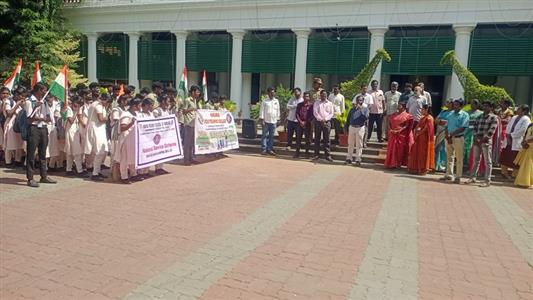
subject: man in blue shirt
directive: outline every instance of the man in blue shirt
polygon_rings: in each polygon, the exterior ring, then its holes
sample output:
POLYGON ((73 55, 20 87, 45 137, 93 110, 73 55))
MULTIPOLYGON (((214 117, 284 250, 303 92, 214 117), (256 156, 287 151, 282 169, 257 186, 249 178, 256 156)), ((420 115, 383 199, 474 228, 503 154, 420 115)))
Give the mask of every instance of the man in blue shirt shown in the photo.
POLYGON ((447 165, 446 174, 441 180, 454 180, 454 183, 460 184, 463 171, 464 136, 464 131, 469 125, 469 116, 467 112, 461 110, 463 106, 463 99, 455 99, 453 102, 453 112, 448 115, 445 135, 446 143, 446 151, 448 164, 447 165), (456 161, 456 175, 454 178, 454 158, 456 161))
POLYGON ((347 156, 345 164, 352 164, 352 159, 354 147, 354 142, 355 144, 356 151, 355 158, 355 164, 360 167, 362 154, 365 129, 365 125, 369 117, 369 109, 364 102, 364 98, 362 95, 358 95, 355 102, 352 108, 349 112, 345 125, 345 132, 348 132, 348 149, 347 156))

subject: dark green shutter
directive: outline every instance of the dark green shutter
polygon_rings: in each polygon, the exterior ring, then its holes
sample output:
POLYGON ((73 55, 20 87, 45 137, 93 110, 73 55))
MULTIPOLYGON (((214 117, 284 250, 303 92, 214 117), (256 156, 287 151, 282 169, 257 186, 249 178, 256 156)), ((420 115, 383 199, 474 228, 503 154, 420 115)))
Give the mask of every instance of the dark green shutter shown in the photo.
POLYGON ((453 50, 455 46, 455 37, 451 36, 437 36, 433 37, 385 37, 385 47, 392 59, 390 63, 383 62, 383 73, 388 74, 417 75, 451 75, 451 67, 446 65, 441 67, 440 61, 444 53, 449 50, 453 50))
POLYGON ((120 40, 108 40, 99 38, 97 42, 97 77, 100 81, 102 79, 113 80, 128 80, 128 39, 126 36, 122 36, 120 40))
POLYGON ((369 38, 347 38, 340 40, 331 40, 324 38, 312 38, 308 41, 307 64, 307 73, 316 74, 356 74, 365 66, 368 61, 369 42, 369 38))
POLYGON ((207 41, 197 40, 186 40, 186 63, 188 70, 199 72, 205 70, 209 72, 229 72, 231 68, 232 44, 231 39, 228 34, 227 38, 220 40, 211 40, 207 41))
POLYGON ((76 69, 77 73, 83 75, 84 77, 88 77, 88 59, 87 61, 88 53, 88 42, 86 37, 82 36, 80 39, 80 43, 79 48, 80 55, 79 55, 82 60, 78 62, 77 63, 77 67, 76 69))
POLYGON ((295 38, 277 38, 269 40, 261 40, 254 38, 248 38, 243 40, 242 63, 242 72, 255 73, 294 73, 296 42, 295 38))
POLYGON ((469 69, 477 75, 510 76, 533 76, 533 36, 525 36, 511 39, 499 36, 475 36, 475 33, 471 40, 471 46, 469 64, 469 69))
POLYGON ((146 41, 138 41, 138 63, 139 69, 138 68, 139 80, 170 81, 175 81, 176 73, 176 44, 175 40, 150 40, 146 41))

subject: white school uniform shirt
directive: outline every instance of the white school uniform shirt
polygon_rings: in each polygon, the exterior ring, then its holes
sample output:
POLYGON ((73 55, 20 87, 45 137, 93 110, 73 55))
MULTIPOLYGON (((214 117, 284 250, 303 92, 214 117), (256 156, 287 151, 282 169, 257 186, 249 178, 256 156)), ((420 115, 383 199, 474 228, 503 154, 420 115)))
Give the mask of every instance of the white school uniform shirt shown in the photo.
POLYGON ((156 118, 165 117, 171 115, 170 109, 164 110, 160 107, 157 108, 153 110, 155 111, 152 112, 154 117, 156 118))
POLYGON ((267 97, 261 103, 259 118, 264 120, 264 122, 271 124, 276 124, 280 117, 280 107, 278 99, 275 98, 271 99, 267 97))
MULTIPOLYGON (((522 149, 521 143, 522 143, 524 135, 528 127, 531 122, 530 118, 527 115, 521 116, 516 115, 512 117, 507 126, 506 132, 512 137, 512 151, 518 151, 522 149), (511 129, 516 121, 516 125, 513 132, 511 134, 511 129)), ((505 141, 506 146, 507 141, 505 141)))
MULTIPOLYGON (((46 118, 44 117, 49 116, 52 118, 50 110, 46 101, 42 100, 39 100, 33 95, 32 94, 28 101, 25 102, 24 108, 28 117, 32 116, 33 114, 33 117, 42 118, 46 118), (33 108, 35 104, 40 102, 42 103, 39 107, 35 109, 35 113, 33 108)), ((47 126, 49 122, 41 121, 33 121, 30 125, 35 125, 40 128, 47 126)))
POLYGON ((345 106, 344 101, 345 103, 345 97, 340 93, 336 95, 332 93, 329 97, 329 99, 328 100, 333 103, 334 107, 334 117, 337 117, 341 115, 345 110, 345 106))
POLYGON ((89 107, 88 113, 89 117, 87 127, 87 133, 86 133, 84 149, 85 154, 91 154, 100 155, 104 154, 109 151, 109 145, 107 139, 106 126, 106 122, 101 122, 98 118, 98 114, 103 114, 104 118, 107 118, 107 111, 99 101, 94 101, 89 107))
POLYGON ((137 113, 138 119, 148 119, 152 118, 153 120, 154 116, 152 112, 150 112, 146 113, 141 111, 137 113))

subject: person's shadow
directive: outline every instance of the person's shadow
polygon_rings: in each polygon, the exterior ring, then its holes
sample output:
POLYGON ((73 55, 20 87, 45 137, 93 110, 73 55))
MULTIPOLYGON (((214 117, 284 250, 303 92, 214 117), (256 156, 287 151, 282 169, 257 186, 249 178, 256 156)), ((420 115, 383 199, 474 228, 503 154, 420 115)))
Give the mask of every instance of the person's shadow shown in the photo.
POLYGON ((26 180, 18 178, 0 178, 0 184, 18 185, 26 185, 26 180))

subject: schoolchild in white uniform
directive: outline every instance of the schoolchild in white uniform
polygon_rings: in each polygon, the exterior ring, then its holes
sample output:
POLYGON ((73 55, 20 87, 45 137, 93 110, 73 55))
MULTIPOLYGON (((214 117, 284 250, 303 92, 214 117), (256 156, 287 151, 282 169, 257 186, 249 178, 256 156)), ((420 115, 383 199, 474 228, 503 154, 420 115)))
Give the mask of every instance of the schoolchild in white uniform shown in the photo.
POLYGON ((2 109, 6 119, 4 127, 4 141, 5 161, 8 166, 23 166, 22 157, 25 148, 25 144, 21 137, 21 134, 14 131, 13 128, 17 115, 21 112, 25 104, 28 93, 24 87, 20 86, 14 92, 13 97, 4 99, 4 101, 2 109), (13 156, 16 162, 12 165, 13 156))
POLYGON ((72 176, 76 175, 80 177, 84 177, 89 173, 83 169, 82 162, 83 151, 80 132, 80 120, 82 116, 80 112, 80 108, 83 103, 79 96, 73 96, 70 100, 70 106, 66 106, 66 110, 62 110, 66 113, 65 130, 65 145, 64 150, 66 154, 66 176, 72 176), (73 162, 76 167, 76 174, 73 170, 73 162))
MULTIPOLYGON (((169 95, 165 94, 161 95, 158 99, 159 107, 154 110, 153 113, 154 117, 157 118, 166 117, 171 115, 170 106, 171 101, 171 97, 169 95)), ((164 165, 162 162, 161 164, 157 164, 155 167, 155 174, 157 175, 161 175, 168 174, 169 172, 163 169, 164 165)))
POLYGON ((106 177, 101 172, 101 167, 109 150, 109 144, 107 138, 106 128, 107 116, 107 108, 111 101, 109 94, 101 94, 90 106, 88 112, 88 118, 86 140, 84 147, 84 152, 86 156, 94 157, 93 164, 93 169, 91 179, 95 181, 103 181, 106 177))
POLYGON ((119 162, 120 164, 120 173, 121 179, 124 184, 131 184, 132 181, 141 181, 142 177, 137 177, 137 173, 135 167, 135 133, 134 129, 135 121, 138 115, 142 101, 140 98, 133 98, 129 103, 129 109, 122 114, 120 118, 120 125, 119 130, 120 136, 117 145, 117 151, 115 151, 114 161, 119 162))
MULTIPOLYGON (((146 98, 142 101, 141 106, 141 110, 138 115, 138 119, 153 119, 154 117, 153 112, 152 114, 153 106, 153 100, 149 98, 146 98)), ((149 173, 149 167, 148 167, 137 170, 138 176, 144 179, 151 177, 149 173)))

